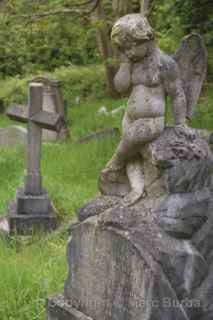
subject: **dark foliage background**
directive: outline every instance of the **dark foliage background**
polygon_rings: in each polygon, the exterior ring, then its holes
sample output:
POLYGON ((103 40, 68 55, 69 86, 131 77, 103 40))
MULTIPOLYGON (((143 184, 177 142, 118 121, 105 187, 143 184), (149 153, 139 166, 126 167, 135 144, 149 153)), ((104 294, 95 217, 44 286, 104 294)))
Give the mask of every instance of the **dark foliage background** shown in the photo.
MULTIPOLYGON (((38 71, 52 71, 56 68, 63 66, 70 66, 71 64, 84 65, 92 64, 101 62, 100 56, 96 43, 96 30, 105 22, 110 27, 114 18, 112 8, 113 1, 103 0, 103 6, 105 10, 105 21, 93 21, 90 15, 85 15, 80 18, 73 14, 67 15, 55 15, 43 18, 33 23, 24 16, 31 16, 37 12, 66 9, 71 5, 75 6, 78 1, 58 0, 36 0, 32 1, 26 0, 6 0, 0 2, 0 76, 4 76, 24 75, 28 73, 34 73, 38 71)), ((194 31, 198 31, 204 36, 209 54, 209 63, 208 76, 211 80, 213 76, 213 0, 155 0, 153 10, 150 19, 156 29, 159 43, 166 51, 173 52, 178 47, 181 37, 185 34, 194 31)), ((132 5, 133 11, 139 11, 139 1, 133 0, 132 5)))

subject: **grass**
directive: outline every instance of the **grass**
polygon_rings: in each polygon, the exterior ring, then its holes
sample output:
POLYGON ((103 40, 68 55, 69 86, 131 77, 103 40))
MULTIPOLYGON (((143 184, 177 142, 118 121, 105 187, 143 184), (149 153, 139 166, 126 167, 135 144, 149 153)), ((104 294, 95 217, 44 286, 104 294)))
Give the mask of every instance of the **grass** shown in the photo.
POLYGON ((0 128, 4 128, 14 125, 18 124, 18 125, 20 124, 13 122, 15 121, 12 121, 7 117, 5 115, 1 115, 0 118, 0 128))
MULTIPOLYGON (((126 103, 126 99, 114 100, 107 98, 103 99, 95 97, 96 99, 82 98, 80 106, 70 105, 68 115, 71 138, 65 143, 43 144, 42 167, 43 183, 47 189, 54 204, 58 210, 62 221, 66 225, 75 215, 75 211, 98 192, 97 182, 100 171, 111 156, 120 137, 111 137, 81 145, 75 142, 80 138, 92 132, 109 127, 121 127, 122 114, 118 114, 114 117, 110 116, 98 115, 98 109, 104 105, 110 110, 126 103)), ((52 293, 62 291, 67 272, 66 253, 67 231, 60 231, 47 236, 41 235, 35 235, 32 239, 22 240, 15 238, 8 243, 5 239, 0 240, 0 320, 45 320, 45 299, 52 293)), ((23 185, 26 153, 25 147, 20 146, 13 148, 0 148, 0 162, 1 166, 0 175, 1 186, 0 191, 0 212, 5 215, 7 202, 14 198, 17 187, 23 185)), ((193 125, 202 128, 213 129, 213 93, 209 84, 202 95, 193 125)), ((10 124, 6 118, 0 116, 0 126, 10 124)))
POLYGON ((196 111, 195 116, 192 122, 192 126, 196 128, 207 129, 213 131, 213 84, 211 83, 207 83, 203 91, 203 93, 199 101, 197 110, 196 111))
MULTIPOLYGON (((43 145, 42 165, 43 181, 55 206, 58 210, 63 223, 67 223, 75 214, 76 209, 83 205, 86 201, 97 193, 98 189, 97 184, 99 172, 111 155, 118 141, 118 137, 107 138, 101 141, 93 141, 87 144, 77 144, 77 140, 93 131, 97 131, 109 127, 120 125, 121 115, 114 117, 99 116, 97 111, 100 106, 104 105, 111 109, 122 104, 124 100, 115 100, 106 99, 101 101, 87 102, 77 107, 69 109, 69 121, 71 133, 71 139, 63 143, 47 144, 43 145)), ((0 320, 40 320, 45 319, 45 300, 51 293, 63 291, 63 287, 67 271, 66 254, 67 232, 60 232, 46 236, 36 236, 28 242, 24 242, 14 238, 9 244, 3 240, 0 241, 0 320)), ((24 145, 13 148, 1 148, 0 157, 1 168, 0 175, 1 184, 5 187, 0 189, 0 213, 5 214, 7 202, 15 197, 16 188, 23 184, 26 153, 24 145)))
POLYGON ((60 234, 53 234, 46 238, 43 237, 42 239, 34 238, 31 245, 25 245, 22 243, 20 247, 15 240, 9 244, 0 240, 0 259, 1 263, 0 270, 0 318, 3 320, 29 320, 45 319, 45 312, 44 308, 45 298, 51 293, 63 290, 63 283, 67 271, 66 258, 66 246, 67 236, 65 232, 60 234))
MULTIPOLYGON (((106 116, 98 114, 98 109, 103 105, 107 106, 109 110, 124 103, 123 99, 119 100, 104 99, 99 101, 87 102, 77 107, 70 108, 69 113, 69 122, 71 137, 68 141, 62 143, 44 144, 42 151, 42 172, 44 185, 47 189, 55 205, 59 210, 63 218, 68 217, 85 201, 97 192, 97 181, 100 170, 104 167, 106 160, 110 158, 113 149, 117 142, 117 138, 107 138, 103 141, 93 141, 88 144, 78 144, 77 140, 91 133, 110 127, 119 127, 121 122, 122 114, 114 116, 106 116)), ((5 188, 0 188, 0 213, 4 213, 8 201, 14 198, 17 186, 23 185, 25 161, 25 147, 20 146, 13 148, 1 148, 0 159, 1 166, 0 179, 5 188)))

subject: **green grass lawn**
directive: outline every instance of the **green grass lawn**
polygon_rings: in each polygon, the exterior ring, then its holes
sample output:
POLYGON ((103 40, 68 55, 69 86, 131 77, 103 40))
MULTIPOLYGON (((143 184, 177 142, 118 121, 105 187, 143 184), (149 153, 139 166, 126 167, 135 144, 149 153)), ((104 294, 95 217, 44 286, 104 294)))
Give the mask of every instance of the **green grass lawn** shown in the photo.
MULTIPOLYGON (((115 100, 109 99, 82 101, 80 106, 69 108, 69 124, 71 135, 70 139, 63 143, 43 144, 42 167, 43 183, 47 189, 54 204, 59 212, 62 223, 66 225, 75 215, 75 211, 98 192, 97 184, 99 173, 111 156, 120 137, 114 137, 82 145, 75 143, 78 139, 90 133, 109 127, 121 127, 122 113, 113 117, 99 116, 97 110, 103 105, 107 106, 110 110, 126 103, 126 99, 115 100)), ((62 230, 48 235, 39 235, 24 241, 17 238, 10 241, 0 240, 0 320, 42 320, 46 318, 44 308, 46 298, 52 293, 62 291, 67 272, 66 255, 67 232, 62 230)), ((25 147, 20 146, 15 148, 0 148, 0 162, 1 166, 0 175, 1 186, 0 191, 0 213, 5 215, 7 202, 15 197, 16 188, 24 184, 25 147)), ((202 128, 213 129, 213 94, 212 87, 208 84, 200 101, 193 125, 202 128)), ((0 127, 9 124, 4 117, 0 117, 0 127)))
MULTIPOLYGON (((118 137, 107 138, 100 141, 93 141, 87 144, 76 144, 78 139, 94 131, 102 130, 107 127, 116 127, 120 125, 122 115, 112 117, 100 116, 97 112, 100 106, 104 105, 111 109, 122 104, 124 100, 115 100, 106 99, 101 101, 83 103, 79 106, 69 110, 69 123, 72 137, 63 143, 43 144, 42 167, 43 183, 59 213, 62 223, 67 225, 74 215, 76 210, 97 193, 98 189, 97 184, 99 172, 111 155, 118 141, 118 137)), ((26 320, 45 319, 45 300, 49 294, 62 290, 67 271, 66 252, 67 232, 57 232, 47 236, 36 236, 28 242, 17 239, 12 240, 9 244, 3 240, 0 241, 0 320, 26 320)), ((0 148, 0 161, 1 165, 0 176, 1 183, 0 194, 0 213, 5 215, 7 202, 14 198, 17 187, 23 185, 24 177, 25 158, 26 154, 25 147, 21 146, 13 148, 0 148)))
MULTIPOLYGON (((97 192, 97 184, 98 174, 110 157, 119 138, 113 137, 107 137, 104 141, 94 140, 87 144, 78 144, 77 142, 80 138, 84 137, 92 132, 96 132, 111 127, 120 127, 122 114, 114 116, 98 115, 98 109, 103 105, 107 106, 109 110, 113 108, 121 105, 126 101, 105 99, 100 101, 86 102, 77 107, 70 108, 68 118, 70 130, 70 137, 66 142, 58 143, 44 144, 42 150, 42 168, 43 182, 60 214, 64 218, 69 218, 80 205, 97 192)), ((7 202, 15 196, 15 191, 17 187, 23 185, 26 147, 20 145, 19 147, 1 148, 0 157, 1 168, 0 175, 0 179, 5 188, 0 188, 0 213, 4 214, 7 202)))
POLYGON ((13 121, 12 121, 5 116, 6 115, 1 115, 0 118, 0 128, 5 128, 12 125, 16 125, 18 123, 16 123, 13 121))

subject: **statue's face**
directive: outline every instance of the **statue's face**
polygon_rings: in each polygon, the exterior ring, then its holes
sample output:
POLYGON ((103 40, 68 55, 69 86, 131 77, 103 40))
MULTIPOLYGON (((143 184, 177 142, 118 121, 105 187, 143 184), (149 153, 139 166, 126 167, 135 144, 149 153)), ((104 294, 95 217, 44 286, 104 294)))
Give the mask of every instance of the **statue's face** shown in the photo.
POLYGON ((121 46, 119 46, 120 51, 130 60, 134 62, 142 60, 148 53, 150 45, 150 41, 146 41, 144 40, 139 42, 129 41, 125 43, 121 46))

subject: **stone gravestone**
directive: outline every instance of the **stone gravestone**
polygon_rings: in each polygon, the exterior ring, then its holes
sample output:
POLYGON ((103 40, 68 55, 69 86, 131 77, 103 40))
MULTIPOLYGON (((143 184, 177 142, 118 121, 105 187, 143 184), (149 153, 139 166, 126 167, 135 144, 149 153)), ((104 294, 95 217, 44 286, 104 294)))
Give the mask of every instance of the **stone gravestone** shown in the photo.
MULTIPOLYGON (((62 96, 61 89, 61 81, 53 80, 50 79, 46 77, 37 77, 32 80, 33 83, 42 83, 44 87, 43 94, 43 110, 48 112, 59 113, 64 119, 66 124, 66 113, 65 104, 62 96)), ((43 141, 48 141, 63 140, 69 135, 69 131, 66 125, 60 130, 62 131, 56 132, 51 130, 45 129, 43 129, 42 137, 43 141)))
POLYGON ((27 129, 23 127, 19 126, 9 126, 11 127, 4 128, 0 128, 0 146, 6 146, 8 145, 13 146, 19 144, 26 144, 27 140, 27 129))
POLYGON ((174 57, 169 57, 156 47, 154 41, 154 33, 145 17, 138 14, 131 14, 120 19, 113 28, 112 37, 129 61, 122 65, 115 79, 116 88, 122 92, 132 89, 123 123, 123 134, 114 155, 101 174, 99 183, 101 194, 87 203, 78 213, 79 222, 70 228, 71 235, 68 245, 68 262, 69 270, 63 294, 50 297, 47 303, 47 320, 54 320, 178 320, 213 320, 213 156, 208 141, 200 135, 199 131, 188 127, 185 121, 192 118, 205 75, 206 65, 206 53, 201 37, 194 34, 184 38, 181 46, 174 57), (175 126, 165 127, 165 99, 166 95, 171 95, 175 126))
POLYGON ((28 138, 27 161, 27 171, 24 189, 18 188, 15 201, 10 203, 8 207, 8 219, 11 234, 31 234, 34 229, 45 230, 55 229, 57 225, 56 213, 49 199, 48 194, 42 187, 42 178, 40 169, 41 163, 42 130, 43 128, 60 132, 64 125, 64 118, 58 113, 49 112, 42 110, 43 100, 43 84, 30 82, 29 87, 29 106, 28 108, 17 106, 8 109, 7 114, 10 119, 26 123, 28 123, 28 138))

